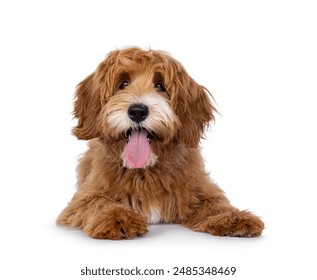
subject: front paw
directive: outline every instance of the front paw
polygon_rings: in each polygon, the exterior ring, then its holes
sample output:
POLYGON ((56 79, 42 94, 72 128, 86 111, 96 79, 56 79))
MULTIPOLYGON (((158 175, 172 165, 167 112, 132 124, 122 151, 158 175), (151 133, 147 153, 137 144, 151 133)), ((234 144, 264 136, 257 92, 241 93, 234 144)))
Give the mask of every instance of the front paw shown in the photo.
POLYGON ((244 237, 253 237, 260 236, 264 228, 264 224, 260 218, 247 211, 236 211, 232 212, 228 212, 224 213, 214 216, 207 218, 208 224, 208 230, 212 234, 216 236, 221 236, 244 237))
POLYGON ((99 213, 95 216, 89 217, 88 223, 86 225, 83 229, 84 232, 90 236, 97 239, 110 239, 114 240, 123 239, 131 239, 138 236, 144 235, 147 231, 147 219, 140 215, 136 213, 131 209, 127 207, 120 205, 116 205, 109 208, 103 213, 99 213))

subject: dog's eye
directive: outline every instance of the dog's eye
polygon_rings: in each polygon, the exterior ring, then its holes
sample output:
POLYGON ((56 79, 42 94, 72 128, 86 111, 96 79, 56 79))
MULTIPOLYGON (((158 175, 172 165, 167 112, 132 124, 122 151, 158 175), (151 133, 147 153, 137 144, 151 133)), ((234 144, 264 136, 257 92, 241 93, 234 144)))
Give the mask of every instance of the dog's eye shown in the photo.
POLYGON ((119 89, 121 89, 121 90, 128 86, 129 85, 128 81, 122 81, 120 85, 119 84, 119 89))
POLYGON ((162 92, 166 91, 165 88, 162 83, 157 83, 155 86, 156 90, 160 92, 162 92))

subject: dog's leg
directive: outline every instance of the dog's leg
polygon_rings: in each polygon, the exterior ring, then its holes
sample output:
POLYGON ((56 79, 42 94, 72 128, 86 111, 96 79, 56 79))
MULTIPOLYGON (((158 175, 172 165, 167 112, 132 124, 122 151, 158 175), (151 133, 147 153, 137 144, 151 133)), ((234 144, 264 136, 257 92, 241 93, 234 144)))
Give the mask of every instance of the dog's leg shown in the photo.
POLYGON ((68 226, 80 229, 89 236, 99 239, 130 239, 147 233, 147 222, 146 218, 136 212, 131 208, 118 203, 116 203, 103 196, 85 194, 81 192, 77 192, 70 203, 62 212, 57 219, 56 223, 60 225, 68 226))
POLYGON ((264 224, 260 218, 247 211, 241 211, 230 205, 228 201, 216 202, 213 200, 206 200, 192 212, 195 212, 189 216, 183 224, 184 225, 191 228, 196 231, 212 233, 212 235, 219 236, 248 237, 260 236, 264 228, 264 224))

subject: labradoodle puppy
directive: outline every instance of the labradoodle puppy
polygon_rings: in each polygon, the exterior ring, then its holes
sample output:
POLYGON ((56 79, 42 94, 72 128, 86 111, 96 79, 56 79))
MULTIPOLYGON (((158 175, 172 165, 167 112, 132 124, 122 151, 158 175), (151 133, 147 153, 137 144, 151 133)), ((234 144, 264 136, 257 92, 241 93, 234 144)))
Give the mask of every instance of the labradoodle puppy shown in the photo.
POLYGON ((138 48, 129 48, 111 52, 95 71, 77 86, 74 108, 74 115, 78 120, 77 126, 73 129, 73 133, 78 139, 89 140, 89 148, 80 161, 78 168, 78 188, 71 201, 58 217, 57 224, 79 229, 93 238, 106 239, 130 239, 147 233, 149 223, 176 223, 200 232, 207 232, 217 236, 251 237, 261 235, 264 225, 260 218, 247 211, 241 211, 231 205, 221 189, 210 179, 205 169, 199 148, 199 144, 205 128, 214 118, 215 109, 211 101, 211 96, 207 89, 194 81, 179 62, 165 52, 149 50, 145 51, 138 48))

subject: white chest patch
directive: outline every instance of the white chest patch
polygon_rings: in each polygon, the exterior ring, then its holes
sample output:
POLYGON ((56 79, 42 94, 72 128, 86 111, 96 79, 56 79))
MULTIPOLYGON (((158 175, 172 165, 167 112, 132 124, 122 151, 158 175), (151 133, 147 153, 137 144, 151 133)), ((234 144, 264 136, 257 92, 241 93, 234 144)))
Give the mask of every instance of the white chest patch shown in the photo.
POLYGON ((161 222, 161 216, 160 212, 157 208, 153 207, 152 209, 151 207, 148 218, 148 223, 152 224, 156 224, 161 222))

